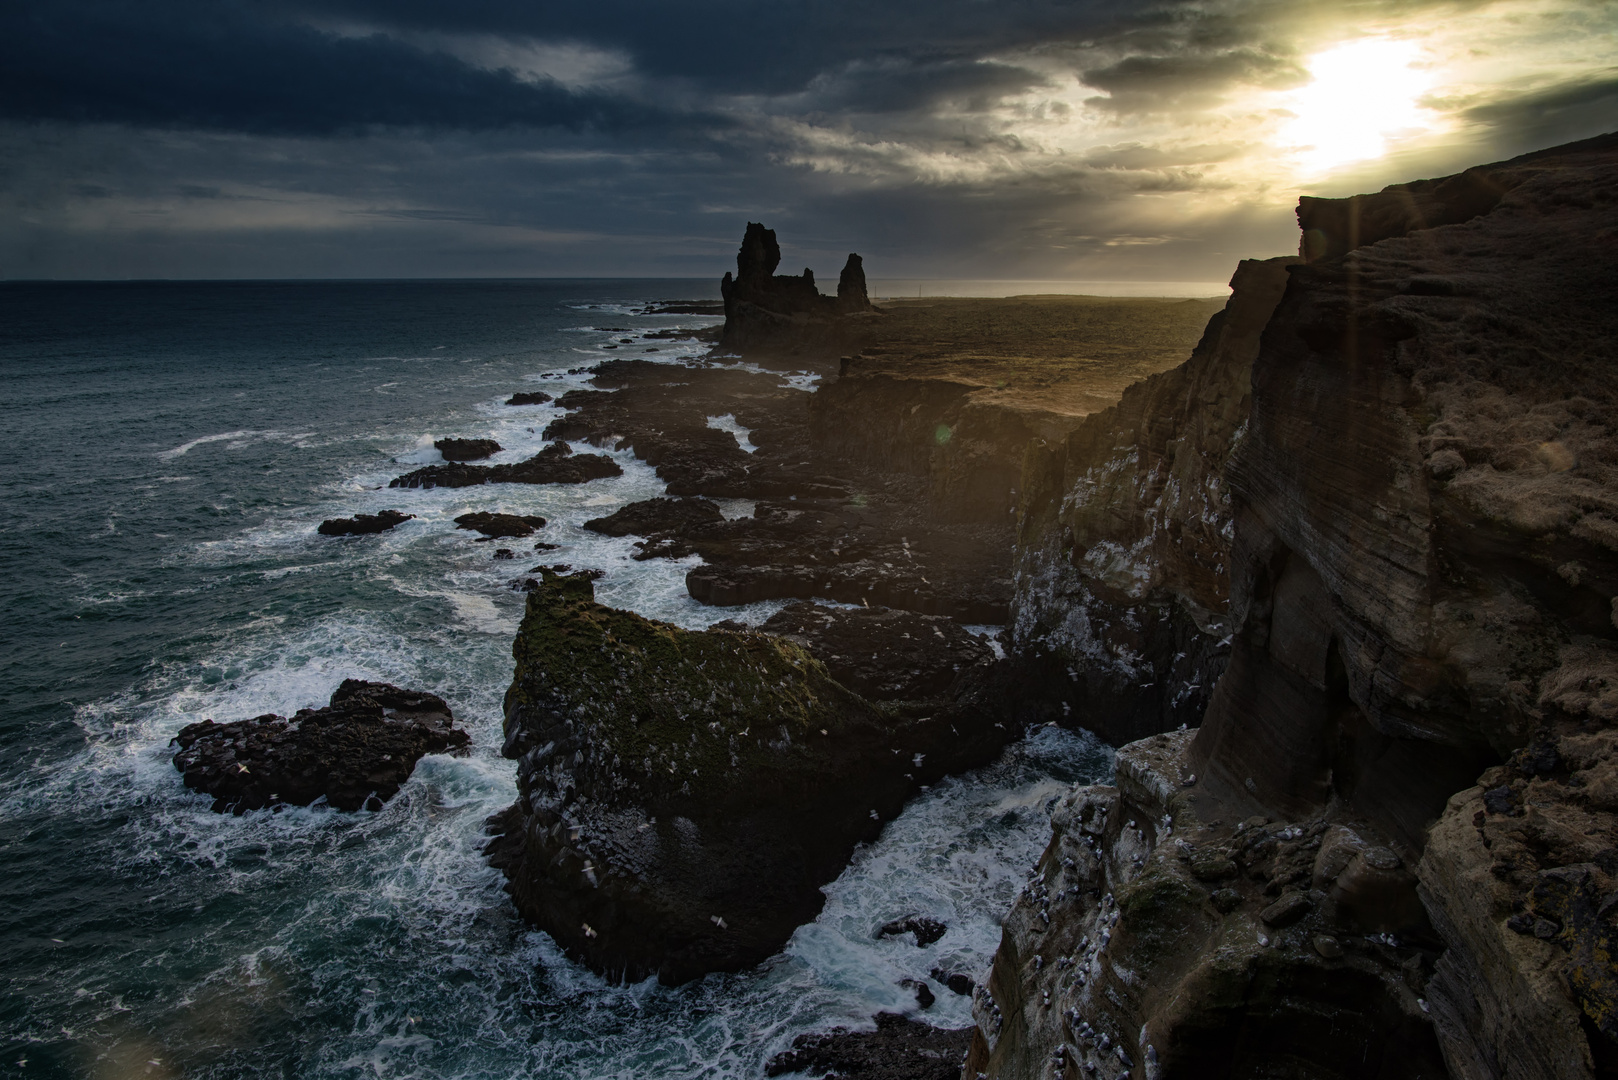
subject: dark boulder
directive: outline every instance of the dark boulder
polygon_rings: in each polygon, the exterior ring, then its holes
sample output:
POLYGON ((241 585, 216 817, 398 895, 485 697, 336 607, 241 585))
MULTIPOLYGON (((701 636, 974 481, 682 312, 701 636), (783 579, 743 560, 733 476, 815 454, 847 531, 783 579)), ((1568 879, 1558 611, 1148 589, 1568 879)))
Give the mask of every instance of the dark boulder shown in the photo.
POLYGON ((474 512, 461 515, 454 519, 458 528, 475 531, 489 538, 527 537, 546 525, 546 519, 538 516, 527 516, 493 512, 474 512))
POLYGON ((183 728, 172 741, 180 748, 173 761, 187 787, 215 796, 214 811, 240 813, 279 804, 307 805, 324 796, 338 810, 377 809, 397 792, 421 757, 429 753, 464 752, 471 738, 456 727, 448 705, 435 695, 401 689, 390 684, 345 679, 324 709, 303 709, 289 719, 270 713, 248 720, 219 724, 209 719, 183 728))
POLYGON ((718 506, 710 500, 701 498, 655 498, 629 504, 611 515, 586 521, 582 528, 608 536, 620 537, 628 535, 652 536, 720 522, 725 519, 718 506))
POLYGON ((552 395, 542 392, 518 392, 508 399, 505 404, 509 406, 521 406, 546 404, 553 400, 552 395))
POLYGON ((958 1080, 973 1029, 938 1029, 897 1014, 884 1013, 877 1015, 875 1032, 852 1032, 839 1027, 830 1032, 802 1035, 795 1039, 791 1050, 776 1056, 766 1067, 766 1076, 774 1077, 789 1073, 855 1078, 862 1080, 958 1080))
POLYGON ((434 446, 446 461, 461 462, 485 459, 502 450, 501 444, 492 439, 472 439, 444 438, 435 440, 434 446))
POLYGON ((330 519, 323 521, 317 530, 318 534, 329 536, 349 536, 375 534, 390 530, 405 521, 413 519, 416 515, 406 514, 392 510, 386 510, 374 515, 359 514, 351 518, 330 519))
POLYGON ((555 442, 534 456, 520 463, 490 466, 480 466, 457 463, 422 468, 395 479, 388 486, 395 488, 467 487, 491 483, 525 483, 529 484, 582 483, 595 479, 620 476, 623 470, 609 456, 597 454, 575 454, 565 442, 555 442))
POLYGON ((916 945, 922 947, 932 944, 942 938, 947 931, 947 926, 943 922, 926 916, 916 915, 909 915, 902 918, 893 920, 883 925, 876 934, 880 938, 902 935, 908 933, 913 934, 916 945))

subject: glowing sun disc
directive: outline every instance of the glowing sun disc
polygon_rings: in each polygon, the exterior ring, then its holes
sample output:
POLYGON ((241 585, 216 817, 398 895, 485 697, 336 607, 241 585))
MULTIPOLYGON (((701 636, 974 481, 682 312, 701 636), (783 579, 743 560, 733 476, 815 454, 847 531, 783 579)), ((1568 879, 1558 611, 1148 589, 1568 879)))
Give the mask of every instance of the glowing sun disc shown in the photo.
POLYGON ((1410 66, 1419 52, 1414 42, 1373 39, 1342 44, 1312 57, 1307 64, 1313 81, 1293 94, 1288 107, 1295 117, 1280 131, 1279 146, 1298 151, 1302 165, 1309 171, 1321 172, 1342 164, 1379 157, 1386 152, 1389 139, 1428 131, 1432 126, 1430 113, 1417 103, 1434 82, 1431 73, 1410 66))

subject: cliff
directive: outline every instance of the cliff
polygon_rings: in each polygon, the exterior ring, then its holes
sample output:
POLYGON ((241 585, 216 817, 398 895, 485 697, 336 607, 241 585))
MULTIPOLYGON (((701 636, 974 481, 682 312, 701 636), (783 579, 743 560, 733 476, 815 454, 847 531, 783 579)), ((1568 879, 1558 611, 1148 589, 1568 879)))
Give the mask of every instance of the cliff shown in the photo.
MULTIPOLYGON (((1306 200, 1299 211, 1305 265, 1293 267, 1251 354, 1251 375, 1184 409, 1140 408, 1202 438, 1229 431, 1225 462, 1189 475, 1221 479, 1213 532, 1174 512, 1173 443, 1126 421, 1128 394, 1102 437, 1031 455, 1018 586, 1018 641, 1069 649, 1079 673, 1162 675, 1112 629, 1173 625, 1142 613, 1154 590, 1208 637, 1228 634, 1230 654, 1199 731, 1149 737, 1120 751, 1117 786, 1079 790, 1053 817, 1053 842, 1005 927, 966 1076, 1074 1075, 1081 1064, 1139 1076, 1320 1076, 1593 1077, 1618 1068, 1618 981, 1612 951, 1618 908, 1618 606, 1618 379, 1613 378, 1618 311, 1618 137, 1610 136, 1349 200, 1306 200), (1168 498, 1156 496, 1140 463, 1156 457, 1168 498), (1105 453, 1106 436, 1137 435, 1141 450, 1105 453)), ((1136 715, 1165 726, 1175 718, 1144 686, 1136 715)), ((1188 383, 1214 343, 1207 339, 1181 377, 1188 383)))
POLYGON ((1079 721, 1117 744, 1198 720, 1225 663, 1229 630, 1226 623, 1232 518, 1223 469, 1247 422, 1251 372, 1261 333, 1282 296, 1292 258, 1242 262, 1231 280, 1232 296, 1211 319, 1187 362, 1129 386, 1116 405, 1086 417, 1066 438, 1043 440, 1029 448, 1023 467, 1013 622, 1013 641, 1022 652, 1046 654, 1068 674, 1079 721))

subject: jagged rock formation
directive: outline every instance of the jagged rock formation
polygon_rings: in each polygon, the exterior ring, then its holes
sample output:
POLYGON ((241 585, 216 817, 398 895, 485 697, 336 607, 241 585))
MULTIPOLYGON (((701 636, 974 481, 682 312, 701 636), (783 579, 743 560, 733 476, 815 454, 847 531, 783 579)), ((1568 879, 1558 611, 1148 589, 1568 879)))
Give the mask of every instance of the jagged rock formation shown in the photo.
POLYGON ((557 441, 551 444, 537 454, 520 463, 489 466, 481 466, 458 463, 425 467, 396 478, 388 484, 390 488, 468 487, 491 483, 526 483, 530 484, 583 483, 595 479, 622 475, 622 468, 608 456, 596 454, 575 454, 566 443, 557 441))
POLYGON ((502 450, 501 445, 494 439, 485 439, 442 438, 435 440, 434 445, 446 462, 464 462, 485 459, 502 450))
POLYGON ((1618 1063, 1618 974, 1611 951, 1618 920, 1618 733, 1618 382, 1613 377, 1618 305, 1618 137, 1609 136, 1353 200, 1304 202, 1306 266, 1294 267, 1253 360, 1249 419, 1224 470, 1233 530, 1229 551, 1231 657, 1198 732, 1125 747, 1116 791, 1081 791, 1057 817, 1053 847, 1008 925, 972 1065, 998 1076, 1027 1076, 1123 1044, 1109 1066, 1152 1077, 1209 1076, 1208 1061, 1229 1062, 1227 1075, 1335 1076, 1360 1053, 1355 1075, 1434 1076, 1433 1046, 1457 1078, 1610 1076, 1618 1063), (1254 911, 1254 870, 1272 904, 1254 911))
POLYGON ((454 520, 457 528, 477 532, 486 539, 527 537, 546 526, 546 519, 536 515, 518 515, 495 512, 472 512, 457 516, 454 520))
POLYGON ((796 927, 816 916, 824 898, 819 888, 840 873, 856 842, 872 839, 921 784, 992 758, 1020 726, 991 660, 960 674, 953 701, 878 706, 837 683, 809 652, 791 639, 741 631, 690 632, 595 604, 588 575, 545 574, 531 593, 514 649, 517 670, 506 698, 505 755, 518 760, 520 801, 490 824, 502 835, 490 846, 491 861, 505 871, 516 906, 571 954, 613 979, 684 982, 708 971, 744 969, 776 953, 796 927))
POLYGON ((414 519, 415 515, 407 514, 392 510, 384 510, 374 515, 359 514, 351 518, 328 519, 323 521, 317 529, 319 535, 338 536, 372 535, 390 530, 405 521, 414 519))
POLYGON ((215 796, 214 812, 242 812, 282 804, 307 805, 324 796, 336 810, 378 809, 399 790, 422 756, 432 753, 464 753, 471 738, 457 727, 447 704, 435 695, 402 689, 388 684, 346 679, 334 692, 327 707, 301 710, 289 719, 270 713, 248 720, 220 724, 207 720, 184 727, 172 741, 180 747, 173 761, 188 787, 215 796))
POLYGON ((782 258, 775 232, 758 223, 748 223, 737 259, 737 271, 734 277, 727 271, 721 283, 725 320, 720 347, 731 351, 793 354, 833 351, 854 341, 857 331, 847 317, 865 315, 874 311, 868 297, 862 261, 857 254, 850 254, 840 276, 836 298, 819 293, 812 271, 806 268, 801 276, 775 274, 782 258))
POLYGON ((1281 298, 1293 258, 1241 262, 1231 281, 1233 293, 1184 364, 1128 387, 1117 405, 1086 417, 1067 437, 1033 445, 1024 463, 1012 634, 1019 651, 1045 654, 1070 674, 1080 722, 1116 744, 1199 720, 1224 665, 1229 631, 1226 621, 1232 520, 1223 468, 1238 438, 1246 430, 1251 372, 1261 333, 1281 298))

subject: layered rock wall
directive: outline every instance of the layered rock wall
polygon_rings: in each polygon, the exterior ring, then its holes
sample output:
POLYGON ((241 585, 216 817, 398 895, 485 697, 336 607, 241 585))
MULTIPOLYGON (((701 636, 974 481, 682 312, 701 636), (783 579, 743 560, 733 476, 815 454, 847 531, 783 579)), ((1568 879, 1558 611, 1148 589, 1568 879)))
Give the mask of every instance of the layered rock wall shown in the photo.
MULTIPOLYGON (((1309 265, 1293 267, 1251 363, 1251 404, 1223 472, 1227 498, 1230 659, 1197 732, 1145 740, 1120 751, 1118 788, 1081 790, 1056 814, 1054 842, 1008 922, 967 1076, 1074 1076, 1075 1061, 1133 1075, 1587 1077, 1618 1074, 1618 730, 1618 304, 1618 137, 1610 136, 1352 200, 1306 200, 1299 213, 1309 265)), ((1153 505, 1098 472, 1076 486, 1065 471, 1055 490, 1094 519, 1150 520, 1153 505)), ((1062 604, 1045 588, 1042 628, 1067 611, 1094 630, 1093 608, 1062 604)), ((1181 568, 1170 579, 1177 603, 1196 602, 1198 573, 1181 568)), ((1035 458, 1027 499, 1038 505, 1037 479, 1057 472, 1035 458)), ((1053 527, 1030 512, 1024 527, 1049 542, 1053 527)))
POLYGON ((1023 467, 1012 636, 1020 651, 1044 653, 1069 673, 1080 722, 1118 743, 1198 720, 1224 664, 1232 519, 1223 468, 1246 427, 1251 370, 1262 332, 1285 288, 1287 267, 1298 260, 1243 261, 1232 279, 1232 297, 1211 321, 1189 361, 1128 388, 1117 405, 1087 417, 1066 438, 1042 440, 1029 448, 1023 467))

